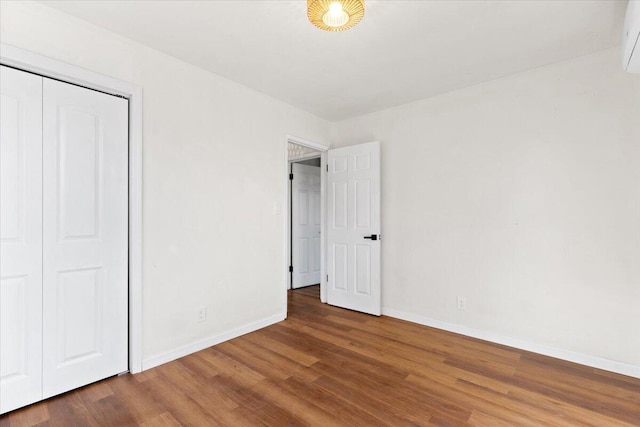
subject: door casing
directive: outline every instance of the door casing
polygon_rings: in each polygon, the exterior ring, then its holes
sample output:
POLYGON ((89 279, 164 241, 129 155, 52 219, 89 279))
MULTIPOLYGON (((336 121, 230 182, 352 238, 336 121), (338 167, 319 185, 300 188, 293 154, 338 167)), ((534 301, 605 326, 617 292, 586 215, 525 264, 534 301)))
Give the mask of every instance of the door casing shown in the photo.
POLYGON ((129 269, 128 273, 129 291, 129 372, 136 373, 142 371, 142 140, 142 88, 137 85, 94 72, 8 45, 0 43, 0 64, 103 92, 129 99, 129 234, 128 238, 129 250, 129 269))

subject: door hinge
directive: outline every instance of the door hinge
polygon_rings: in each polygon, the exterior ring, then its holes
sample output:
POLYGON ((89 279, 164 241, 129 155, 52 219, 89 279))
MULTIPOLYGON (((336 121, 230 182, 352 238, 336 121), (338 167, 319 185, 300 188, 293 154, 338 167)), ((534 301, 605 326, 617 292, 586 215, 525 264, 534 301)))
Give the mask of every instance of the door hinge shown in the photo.
POLYGON ((329 276, 327 274, 326 276, 326 282, 330 281, 329 280, 329 276))
POLYGON ((328 163, 326 166, 326 170, 328 173, 329 170, 328 163))
POLYGON ((289 272, 293 272, 293 266, 289 266, 289 272))
POLYGON ((294 179, 294 176, 292 172, 289 176, 289 179, 292 180, 294 179))

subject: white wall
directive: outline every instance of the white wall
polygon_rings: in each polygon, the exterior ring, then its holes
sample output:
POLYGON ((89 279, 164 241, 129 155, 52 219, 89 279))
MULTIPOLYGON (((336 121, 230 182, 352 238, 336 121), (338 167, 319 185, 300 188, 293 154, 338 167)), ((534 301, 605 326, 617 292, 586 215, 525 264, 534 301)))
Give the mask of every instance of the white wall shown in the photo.
POLYGON ((163 360, 162 354, 210 337, 218 337, 254 322, 282 317, 286 311, 282 214, 274 215, 273 204, 282 202, 285 180, 285 142, 287 133, 324 143, 328 132, 327 122, 254 91, 40 4, 28 2, 2 2, 0 6, 1 22, 1 42, 140 85, 144 92, 143 276, 144 322, 143 355, 149 365, 163 360), (197 308, 207 305, 208 322, 196 323, 197 308))
POLYGON ((539 349, 547 347, 622 363, 640 376, 640 76, 622 73, 617 48, 494 81, 332 125, 332 140, 337 147, 375 140, 382 142, 383 311, 413 320, 442 325, 488 337, 507 337, 503 341, 539 349), (456 310, 456 296, 466 297, 466 311, 456 310))

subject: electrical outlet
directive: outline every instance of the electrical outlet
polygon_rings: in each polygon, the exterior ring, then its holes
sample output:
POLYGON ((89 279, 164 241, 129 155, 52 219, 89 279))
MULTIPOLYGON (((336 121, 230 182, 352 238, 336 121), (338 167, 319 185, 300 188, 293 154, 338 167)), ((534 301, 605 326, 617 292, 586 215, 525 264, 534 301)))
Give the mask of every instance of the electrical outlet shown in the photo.
POLYGON ((198 310, 198 315, 197 319, 198 323, 205 322, 207 318, 207 308, 205 307, 200 307, 198 310))
POLYGON ((463 297, 457 297, 457 309, 461 310, 465 310, 466 308, 466 299, 463 297))

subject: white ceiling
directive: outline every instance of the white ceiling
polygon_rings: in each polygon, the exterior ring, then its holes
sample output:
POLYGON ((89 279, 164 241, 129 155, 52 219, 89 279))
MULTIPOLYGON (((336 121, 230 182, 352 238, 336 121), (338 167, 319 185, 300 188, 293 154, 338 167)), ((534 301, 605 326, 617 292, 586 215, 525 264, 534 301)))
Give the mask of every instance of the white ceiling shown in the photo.
POLYGON ((307 21, 305 0, 285 1, 100 1, 45 1, 47 5, 66 12, 330 120, 338 120, 398 105, 618 45, 627 1, 416 1, 367 1, 365 17, 360 24, 345 33, 322 32, 307 21))

